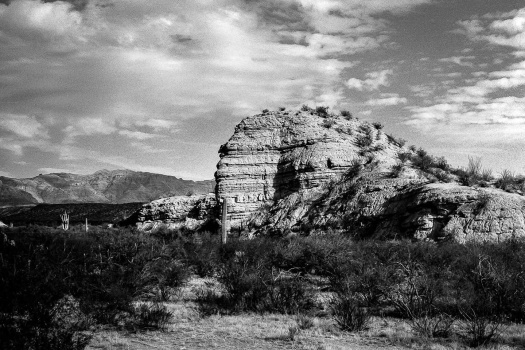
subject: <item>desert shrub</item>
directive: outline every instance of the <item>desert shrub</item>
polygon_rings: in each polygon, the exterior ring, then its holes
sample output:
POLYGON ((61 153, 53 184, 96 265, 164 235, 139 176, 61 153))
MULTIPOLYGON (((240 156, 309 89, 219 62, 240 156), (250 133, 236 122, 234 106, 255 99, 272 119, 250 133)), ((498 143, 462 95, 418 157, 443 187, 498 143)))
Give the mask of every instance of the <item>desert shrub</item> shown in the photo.
POLYGON ((393 177, 399 177, 399 176, 402 172, 404 168, 404 167, 403 163, 396 163, 396 164, 392 166, 390 176, 393 177))
POLYGON ((331 303, 332 316, 335 321, 341 330, 351 332, 364 330, 369 325, 370 317, 365 307, 361 306, 359 301, 351 297, 336 297, 331 303))
POLYGON ((85 348, 89 343, 92 336, 87 330, 89 327, 89 321, 78 309, 78 303, 70 298, 64 298, 65 301, 60 300, 51 308, 41 305, 37 305, 22 317, 16 315, 12 315, 0 313, 0 348, 7 350, 24 350, 28 349, 35 350, 80 350, 85 348))
POLYGON ((167 327, 173 315, 167 308, 166 306, 157 302, 150 304, 144 303, 134 308, 134 315, 136 318, 136 324, 139 328, 144 329, 165 330, 167 327))
MULTIPOLYGON (((154 236, 123 229, 105 230, 94 228, 87 233, 36 228, 25 231, 19 231, 5 242, 0 240, 0 253, 4 259, 0 262, 3 273, 0 279, 0 314, 10 315, 12 321, 36 310, 43 310, 39 315, 45 315, 53 310, 55 304, 67 295, 77 300, 81 312, 96 322, 106 324, 123 325, 123 319, 133 318, 133 302, 137 297, 144 296, 144 291, 155 291, 165 298, 182 284, 188 274, 179 260, 184 254, 154 236), (12 239, 16 241, 14 245, 6 244, 12 239)), ((39 317, 35 319, 42 324, 35 327, 45 327, 45 317, 39 317)))
POLYGON ((278 241, 260 238, 249 241, 241 241, 233 240, 221 248, 219 260, 220 265, 217 270, 217 278, 224 289, 221 293, 214 291, 202 292, 197 302, 202 303, 201 309, 206 312, 210 310, 225 313, 233 313, 246 311, 263 312, 276 312, 289 314, 308 309, 312 306, 311 292, 305 280, 298 273, 282 269, 279 265, 283 266, 282 259, 274 252, 280 245, 278 241), (281 264, 277 261, 281 259, 281 264))
POLYGON ((403 163, 411 159, 412 155, 410 152, 400 152, 396 155, 398 155, 399 160, 403 163))
POLYGON ((379 130, 383 129, 383 125, 381 123, 377 122, 373 122, 372 125, 378 130, 379 130))
POLYGON ((307 315, 303 314, 300 313, 295 316, 294 319, 296 322, 297 326, 300 330, 304 330, 313 328, 315 325, 315 323, 313 319, 307 315))
POLYGON ((141 288, 140 292, 142 296, 166 301, 184 285, 189 278, 189 269, 179 261, 172 259, 168 255, 148 262, 143 266, 140 273, 138 282, 141 288))
POLYGON ((311 109, 308 105, 304 104, 303 104, 301 108, 301 111, 305 111, 306 112, 311 111, 311 109))
POLYGON ((489 169, 482 169, 481 158, 468 157, 469 161, 467 167, 463 169, 457 169, 455 172, 458 177, 461 184, 467 186, 481 185, 486 186, 487 182, 492 180, 492 171, 489 169))
POLYGON ((336 121, 334 119, 330 118, 329 119, 325 119, 322 124, 323 127, 328 128, 332 128, 336 123, 336 121))
POLYGON ((451 170, 451 166, 448 164, 447 160, 443 157, 437 157, 434 162, 434 166, 437 168, 447 172, 451 170))
POLYGON ((467 337, 470 346, 475 347, 485 345, 499 337, 502 325, 500 321, 494 319, 494 317, 490 317, 485 314, 480 314, 471 308, 460 310, 463 320, 462 325, 467 337))
POLYGON ((415 155, 411 157, 411 162, 412 160, 413 165, 419 168, 423 171, 427 172, 433 165, 434 167, 434 158, 421 148, 419 149, 418 149, 415 155))
POLYGON ((505 169, 500 175, 500 176, 496 182, 496 187, 502 189, 506 191, 511 191, 513 188, 519 181, 518 177, 511 171, 507 169, 505 169))
POLYGON ((266 114, 270 112, 269 111, 268 109, 263 109, 262 112, 262 114, 266 114))
POLYGON ((444 170, 437 168, 439 169, 435 169, 432 173, 439 181, 447 183, 450 182, 454 181, 454 177, 448 172, 444 170))
POLYGON ((356 139, 355 142, 358 147, 362 148, 366 148, 372 145, 374 140, 373 139, 372 133, 369 131, 365 132, 367 133, 356 135, 356 139))
POLYGON ((492 169, 486 168, 484 168, 481 173, 480 178, 482 180, 487 182, 493 180, 493 174, 492 169))
POLYGON ((279 107, 278 110, 281 111, 285 111, 286 109, 286 107, 279 107))
POLYGON ((208 232, 203 233, 194 237, 193 240, 184 242, 184 250, 186 254, 186 263, 199 277, 213 277, 217 269, 219 258, 220 237, 217 235, 214 236, 208 232))
POLYGON ((324 116, 328 115, 328 111, 329 107, 327 106, 317 106, 315 109, 315 111, 318 115, 323 116, 324 116))
POLYGON ((350 111, 346 110, 342 110, 340 113, 345 119, 350 120, 352 119, 352 115, 350 111))

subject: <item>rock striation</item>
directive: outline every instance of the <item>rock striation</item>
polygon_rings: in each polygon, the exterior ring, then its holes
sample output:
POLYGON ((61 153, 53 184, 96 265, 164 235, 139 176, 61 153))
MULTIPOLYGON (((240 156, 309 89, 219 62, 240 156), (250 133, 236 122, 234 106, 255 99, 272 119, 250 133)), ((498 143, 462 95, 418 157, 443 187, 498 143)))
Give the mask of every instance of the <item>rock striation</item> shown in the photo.
POLYGON ((246 118, 235 128, 234 134, 229 141, 220 147, 220 159, 215 176, 217 197, 229 199, 229 218, 234 226, 239 225, 262 206, 271 204, 292 194, 322 186, 343 174, 356 162, 363 163, 379 160, 383 166, 391 166, 400 147, 390 142, 387 135, 373 125, 360 122, 356 119, 332 115, 318 115, 313 110, 292 112, 270 112, 246 118))
POLYGON ((156 231, 161 228, 172 230, 186 229, 191 230, 215 229, 218 227, 217 220, 218 215, 217 210, 217 204, 214 193, 206 195, 177 196, 156 200, 144 205, 140 209, 124 222, 124 224, 135 223, 138 229, 144 231, 156 231))

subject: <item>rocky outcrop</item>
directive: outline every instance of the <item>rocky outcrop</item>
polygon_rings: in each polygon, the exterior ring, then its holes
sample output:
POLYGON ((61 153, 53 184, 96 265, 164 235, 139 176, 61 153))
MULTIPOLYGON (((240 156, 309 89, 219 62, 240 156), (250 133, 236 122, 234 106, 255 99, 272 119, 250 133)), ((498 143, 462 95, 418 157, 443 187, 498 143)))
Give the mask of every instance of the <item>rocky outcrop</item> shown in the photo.
POLYGON ((362 163, 377 161, 384 167, 388 167, 395 163, 395 157, 400 148, 394 143, 377 127, 367 123, 360 122, 356 119, 332 115, 318 115, 312 110, 292 112, 271 112, 246 118, 235 128, 234 134, 226 144, 222 145, 219 151, 221 159, 217 166, 216 179, 216 193, 219 198, 226 198, 230 200, 228 212, 233 225, 239 225, 262 206, 272 203, 295 193, 320 187, 345 173, 355 162, 362 163))
POLYGON ((193 181, 181 179, 171 176, 126 170, 116 170, 112 171, 102 170, 90 175, 80 175, 65 173, 57 173, 41 175, 27 179, 14 179, 0 176, 0 206, 45 203, 55 204, 62 203, 121 203, 148 202, 155 199, 176 195, 197 194, 205 194, 213 190, 214 181, 193 181))
POLYGON ((418 152, 401 147, 400 143, 383 133, 379 125, 308 110, 296 112, 272 112, 246 118, 236 127, 234 135, 220 149, 220 160, 216 174, 216 192, 218 197, 230 199, 229 218, 234 226, 245 225, 254 234, 325 233, 331 231, 343 231, 355 235, 384 239, 401 238, 440 240, 449 239, 461 242, 472 240, 498 240, 525 235, 525 197, 492 188, 478 188, 462 186, 455 182, 456 177, 443 165, 412 162, 418 152), (410 154, 405 159, 398 154, 410 154))
POLYGON ((217 203, 213 194, 206 195, 177 196, 156 200, 144 205, 141 209, 128 219, 124 223, 136 223, 137 228, 144 231, 155 231, 162 227, 171 230, 178 230, 183 229, 194 230, 215 229, 218 227, 217 220, 218 215, 217 210, 217 203))
POLYGON ((240 122, 229 141, 220 147, 220 160, 217 166, 215 196, 174 197, 152 202, 141 209, 135 218, 139 228, 150 230, 162 225, 171 228, 202 229, 207 222, 218 223, 219 211, 218 200, 224 199, 227 204, 229 225, 250 235, 325 234, 331 232, 345 232, 351 235, 381 239, 454 240, 459 242, 487 240, 496 241, 525 235, 525 199, 522 195, 507 193, 499 189, 461 186, 445 161, 436 159, 419 150, 404 148, 402 143, 382 132, 382 125, 363 122, 349 116, 345 117, 307 109, 300 111, 269 112, 249 117, 240 122))

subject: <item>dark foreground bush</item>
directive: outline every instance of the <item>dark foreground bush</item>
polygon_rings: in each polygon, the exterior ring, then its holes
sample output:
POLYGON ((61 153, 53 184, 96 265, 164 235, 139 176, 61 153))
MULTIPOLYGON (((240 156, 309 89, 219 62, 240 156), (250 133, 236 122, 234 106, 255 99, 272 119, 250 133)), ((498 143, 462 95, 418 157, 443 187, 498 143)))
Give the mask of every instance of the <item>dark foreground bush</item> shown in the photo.
POLYGON ((185 255, 178 244, 170 244, 163 239, 125 229, 102 230, 94 228, 89 232, 70 232, 40 227, 31 227, 23 229, 4 230, 0 237, 0 322, 0 338, 5 343, 2 349, 18 348, 59 349, 80 349, 89 341, 84 332, 89 327, 86 322, 57 325, 55 314, 59 305, 69 299, 74 307, 62 309, 61 320, 80 315, 92 322, 123 327, 163 327, 162 310, 158 308, 150 310, 134 308, 134 302, 138 299, 166 300, 182 286, 189 276, 188 269, 183 263, 185 255))
POLYGON ((232 241, 220 249, 220 256, 216 276, 222 287, 221 291, 207 289, 199 294, 198 301, 202 312, 206 314, 215 313, 236 313, 246 311, 263 312, 273 312, 291 314, 311 308, 312 302, 310 287, 305 279, 299 273, 282 269, 271 259, 276 255, 272 252, 276 251, 282 242, 275 240, 258 239, 250 241, 232 241))
POLYGON ((345 297, 337 297, 333 300, 331 305, 332 313, 334 319, 341 330, 351 332, 364 330, 368 325, 370 320, 370 316, 366 308, 356 299, 350 296, 345 297))

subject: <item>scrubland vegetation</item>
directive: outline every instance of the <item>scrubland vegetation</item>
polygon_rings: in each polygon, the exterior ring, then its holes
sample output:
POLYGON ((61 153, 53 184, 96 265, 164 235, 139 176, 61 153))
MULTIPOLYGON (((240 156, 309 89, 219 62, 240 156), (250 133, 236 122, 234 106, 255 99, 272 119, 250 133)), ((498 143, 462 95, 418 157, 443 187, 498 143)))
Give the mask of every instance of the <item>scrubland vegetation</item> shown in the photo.
POLYGON ((233 239, 222 247, 216 235, 160 231, 154 234, 145 234, 129 229, 93 229, 87 233, 79 229, 67 231, 35 227, 6 229, 0 235, 0 349, 84 349, 95 331, 105 328, 129 331, 163 329, 174 319, 165 302, 177 300, 187 282, 200 276, 215 282, 203 285, 195 291, 196 308, 203 319, 211 315, 282 314, 292 315, 298 322, 287 332, 291 341, 305 329, 313 327, 313 318, 329 320, 339 332, 361 332, 383 318, 405 319, 415 337, 458 343, 465 347, 494 343, 523 344, 524 339, 517 335, 512 339, 499 336, 507 325, 525 323, 525 241, 515 240, 497 244, 482 243, 461 245, 403 241, 356 241, 343 236, 296 237, 284 239, 257 238, 250 240, 233 239))

